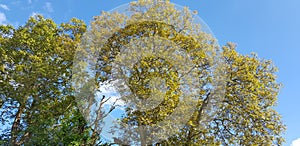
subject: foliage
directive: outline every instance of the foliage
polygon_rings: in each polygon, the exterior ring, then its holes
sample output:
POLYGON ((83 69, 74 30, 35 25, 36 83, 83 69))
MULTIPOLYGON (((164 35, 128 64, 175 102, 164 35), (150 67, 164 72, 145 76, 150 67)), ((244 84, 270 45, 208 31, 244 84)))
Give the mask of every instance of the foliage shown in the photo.
POLYGON ((284 140, 281 135, 285 128, 280 119, 280 115, 272 108, 275 106, 280 86, 276 81, 276 69, 270 61, 259 59, 256 55, 248 56, 241 55, 236 52, 234 45, 230 43, 219 51, 215 39, 201 30, 203 26, 193 22, 194 18, 190 11, 186 8, 178 10, 168 1, 160 1, 140 0, 130 4, 128 9, 134 14, 130 15, 119 13, 104 13, 100 16, 96 16, 91 24, 91 29, 86 33, 82 52, 92 52, 93 56, 82 60, 95 59, 96 68, 91 70, 95 71, 97 81, 101 84, 110 83, 117 88, 123 101, 127 104, 125 113, 120 121, 120 127, 115 127, 119 133, 119 140, 125 143, 131 143, 143 145, 149 144, 176 145, 281 145, 284 140), (162 129, 171 133, 175 128, 176 134, 159 143, 154 142, 159 138, 166 138, 160 133, 155 133, 162 129), (146 107, 149 100, 157 100, 158 96, 151 95, 163 95, 157 107, 149 107, 141 111, 142 106, 146 107), (191 80, 180 81, 185 69, 191 63, 191 80), (188 102, 192 99, 192 104, 197 103, 192 111, 187 110, 188 106, 177 106, 181 101, 188 102), (163 89, 162 85, 152 90, 154 81, 160 85, 165 83, 166 89, 165 94, 155 89, 163 89), (182 117, 167 119, 176 109, 182 112, 182 117), (183 122, 181 119, 187 119, 183 127, 177 127, 177 121, 183 122), (215 68, 217 58, 221 63, 220 68, 215 68), (196 89, 196 93, 189 91, 183 89, 196 89), (161 82, 155 78, 158 78, 166 82, 161 82), (164 122, 163 126, 156 123, 164 122), (184 83, 186 88, 180 88, 184 83), (218 85, 218 81, 225 82, 218 85), (192 61, 187 63, 186 58, 192 61), (181 53, 173 55, 177 51, 181 53), (221 89, 220 93, 214 93, 221 89), (182 56, 184 51, 186 56, 182 56))
POLYGON ((91 140, 91 130, 87 126, 85 120, 80 113, 76 105, 72 92, 72 88, 69 82, 72 75, 71 69, 73 62, 73 56, 82 35, 85 31, 86 27, 84 23, 77 19, 73 19, 68 23, 64 23, 58 26, 52 20, 43 18, 39 15, 29 19, 24 26, 14 28, 8 25, 0 27, 0 56, 1 60, 0 65, 1 77, 0 75, 1 119, 1 142, 13 145, 52 145, 78 143, 86 143, 96 140, 91 140))
MULTIPOLYGON (((277 69, 270 60, 259 59, 256 54, 250 55, 252 56, 238 54, 235 49, 235 45, 229 42, 228 45, 223 47, 222 56, 228 65, 226 68, 227 79, 226 84, 226 95, 219 108, 215 117, 210 121, 210 125, 204 129, 198 130, 194 130, 197 124, 185 128, 177 135, 163 142, 162 145, 171 145, 175 144, 186 145, 265 145, 282 145, 284 140, 281 134, 286 129, 281 120, 280 116, 273 108, 276 104, 278 93, 281 85, 277 83, 275 74, 277 69)), ((198 119, 196 118, 192 118, 193 123, 197 123, 198 119)))
POLYGON ((259 59, 255 54, 250 56, 238 54, 233 44, 229 43, 220 50, 214 38, 210 35, 201 31, 203 26, 194 22, 194 17, 187 8, 177 9, 168 1, 156 0, 140 0, 130 4, 130 10, 135 14, 130 16, 117 13, 104 13, 100 16, 95 16, 90 29, 86 33, 86 25, 78 19, 73 19, 68 23, 57 25, 52 20, 46 19, 41 16, 31 17, 25 25, 17 28, 8 25, 0 27, 0 91, 1 137, 0 145, 95 145, 99 140, 101 132, 101 119, 114 109, 114 103, 108 113, 100 111, 107 98, 102 97, 95 119, 89 118, 92 106, 96 100, 89 94, 94 84, 97 91, 105 83, 111 84, 119 91, 121 98, 127 105, 123 118, 119 121, 121 127, 115 127, 119 135, 118 140, 124 143, 167 145, 283 145, 282 133, 285 129, 279 114, 274 110, 280 86, 276 81, 275 74, 277 70, 270 60, 259 59), (87 80, 88 83, 81 88, 87 88, 80 96, 89 104, 83 104, 74 98, 74 85, 69 82, 76 75, 76 79, 83 80, 93 72, 96 80, 87 80), (92 67, 82 73, 74 74, 73 67, 92 67), (162 129, 173 134, 167 135, 158 131, 162 129), (217 62, 221 62, 220 68, 214 68, 217 62), (88 59, 93 66, 89 66, 85 63, 88 59), (175 112, 182 117, 171 116, 175 112), (163 139, 159 142, 154 140, 158 137, 163 139), (195 106, 189 108, 189 103, 195 106), (223 81, 220 85, 216 81, 223 81), (177 125, 183 122, 183 126, 177 125))

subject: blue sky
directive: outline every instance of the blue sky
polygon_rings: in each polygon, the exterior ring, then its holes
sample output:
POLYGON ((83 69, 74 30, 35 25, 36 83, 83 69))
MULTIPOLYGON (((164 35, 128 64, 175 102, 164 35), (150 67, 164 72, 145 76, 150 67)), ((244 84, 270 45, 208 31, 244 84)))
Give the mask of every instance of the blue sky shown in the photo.
MULTIPOLYGON (((299 45, 300 39, 300 0, 253 0, 249 1, 233 0, 228 0, 224 1, 218 0, 170 0, 180 5, 187 6, 192 10, 197 10, 199 15, 210 27, 219 41, 220 45, 224 45, 228 41, 236 43, 238 47, 237 50, 243 54, 250 54, 250 52, 254 52, 258 53, 259 57, 272 60, 279 69, 278 76, 278 81, 284 84, 279 96, 277 110, 282 115, 284 123, 288 126, 285 136, 287 141, 285 145, 288 146, 295 140, 300 137, 300 100, 299 95, 300 87, 298 84, 300 80, 299 74, 300 70, 300 49, 299 45)), ((92 16, 99 15, 101 11, 107 11, 114 8, 119 5, 129 2, 129 0, 91 0, 87 1, 71 0, 60 1, 48 0, 0 0, 0 24, 11 24, 15 26, 24 24, 28 17, 37 13, 45 15, 43 16, 53 18, 55 22, 59 23, 68 21, 71 17, 76 17, 83 20, 88 23, 91 20, 92 16)))

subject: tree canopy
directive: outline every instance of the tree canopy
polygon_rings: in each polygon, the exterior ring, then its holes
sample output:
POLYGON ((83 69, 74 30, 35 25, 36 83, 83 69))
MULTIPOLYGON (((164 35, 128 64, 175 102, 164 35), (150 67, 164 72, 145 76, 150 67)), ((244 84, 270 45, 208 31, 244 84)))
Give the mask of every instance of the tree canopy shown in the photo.
POLYGON ((133 13, 104 12, 99 16, 95 16, 88 29, 83 21, 74 18, 69 22, 58 25, 52 19, 46 19, 39 15, 28 19, 25 25, 17 28, 7 25, 0 25, 0 102, 0 144, 7 145, 95 145, 100 142, 104 127, 103 121, 116 107, 116 101, 110 104, 104 104, 110 99, 101 94, 102 86, 107 85, 113 86, 119 94, 119 100, 123 102, 124 112, 121 118, 116 120, 117 125, 108 128, 115 133, 114 142, 118 144, 157 145, 281 145, 284 141, 282 134, 285 129, 280 116, 274 109, 281 84, 276 81, 276 73, 277 69, 270 60, 259 59, 256 54, 242 55, 237 52, 235 44, 229 43, 220 49, 213 35, 204 30, 204 26, 188 8, 178 8, 168 1, 154 0, 139 0, 128 5, 129 10, 133 13), (104 105, 110 105, 108 111, 104 109, 104 105))
POLYGON ((281 85, 276 82, 275 72, 278 71, 271 61, 260 59, 254 54, 250 56, 241 55, 236 52, 235 46, 231 43, 219 49, 216 41, 210 33, 205 31, 205 27, 187 7, 179 8, 168 1, 159 1, 142 0, 130 3, 126 8, 107 13, 103 12, 101 16, 96 16, 91 23, 91 27, 84 36, 79 59, 84 66, 82 72, 89 77, 88 72, 93 72, 100 86, 106 83, 115 87, 120 94, 120 98, 125 104, 125 114, 112 129, 116 137, 125 144, 142 145, 152 144, 175 145, 279 145, 284 141, 281 135, 285 128, 280 119, 280 115, 273 109, 281 85), (88 65, 82 63, 88 61, 88 65))
POLYGON ((64 23, 58 25, 50 19, 46 19, 39 15, 29 19, 24 26, 14 28, 10 25, 0 26, 0 55, 1 60, 0 65, 1 76, 0 77, 1 117, 1 143, 15 145, 50 145, 84 143, 91 137, 85 121, 78 109, 72 95, 72 87, 69 82, 72 75, 71 70, 74 53, 82 35, 86 31, 86 27, 82 20, 73 19, 68 23, 64 23))

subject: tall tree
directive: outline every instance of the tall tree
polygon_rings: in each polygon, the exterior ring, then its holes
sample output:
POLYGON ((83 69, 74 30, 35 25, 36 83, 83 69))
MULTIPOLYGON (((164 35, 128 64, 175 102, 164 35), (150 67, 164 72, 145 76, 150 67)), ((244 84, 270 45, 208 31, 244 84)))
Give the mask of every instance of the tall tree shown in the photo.
POLYGON ((199 113, 196 111, 191 119, 192 124, 186 127, 177 135, 170 138, 162 143, 164 145, 171 145, 175 144, 186 145, 265 145, 282 145, 283 141, 282 132, 286 129, 281 120, 281 117, 273 108, 276 104, 278 93, 281 85, 276 80, 276 74, 277 69, 270 60, 259 59, 256 54, 252 54, 251 56, 238 54, 233 43, 228 43, 228 45, 223 47, 222 51, 222 55, 227 65, 225 70, 227 75, 226 86, 226 93, 216 114, 209 123, 206 129, 198 129, 197 127, 200 123, 198 122, 199 118, 199 113))
POLYGON ((116 87, 125 105, 125 112, 116 129, 111 130, 116 133, 118 143, 146 145, 148 144, 177 145, 281 145, 284 140, 281 135, 285 128, 281 121, 280 116, 273 108, 275 106, 280 84, 276 82, 276 69, 270 61, 259 59, 256 55, 250 56, 239 55, 231 43, 219 50, 215 40, 210 34, 206 33, 204 23, 197 23, 196 17, 186 8, 180 8, 176 7, 168 1, 156 0, 141 0, 130 3, 126 9, 128 13, 118 13, 118 9, 111 13, 104 13, 100 16, 96 16, 91 24, 91 29, 86 33, 81 52, 90 55, 81 56, 81 60, 97 67, 83 70, 94 73, 100 86, 104 84, 109 84, 116 87))
POLYGON ((104 13, 100 16, 95 16, 90 29, 85 35, 86 28, 84 22, 73 18, 71 22, 58 25, 51 20, 38 16, 30 18, 26 24, 17 28, 10 26, 0 26, 0 87, 1 140, 1 144, 22 145, 95 145, 99 140, 99 134, 103 131, 101 126, 103 118, 114 109, 114 102, 107 113, 102 111, 103 104, 108 100, 105 96, 101 98, 97 109, 94 105, 99 96, 94 96, 93 91, 100 90, 104 84, 114 86, 121 95, 121 99, 125 104, 125 111, 117 126, 111 130, 117 134, 114 143, 127 144, 188 145, 281 145, 284 140, 281 135, 285 128, 281 121, 280 116, 273 108, 276 104, 276 98, 281 85, 276 82, 276 69, 271 61, 259 59, 256 55, 246 56, 236 53, 235 46, 231 43, 219 50, 215 40, 211 35, 203 31, 204 27, 188 9, 175 7, 169 1, 155 0, 141 0, 129 4, 129 13, 104 13), (83 68, 82 72, 75 73, 76 67, 83 68), (70 78, 75 78, 75 82, 70 82, 70 78), (73 90, 74 85, 80 91, 73 90), (88 77, 94 75, 96 79, 88 77), (79 84, 83 82, 88 84, 79 84))
POLYGON ((86 30, 86 25, 81 21, 77 19, 73 19, 68 23, 63 23, 60 25, 55 24, 52 20, 43 18, 41 15, 29 18, 25 25, 17 28, 7 25, 0 26, 0 77, 1 119, 1 143, 13 145, 47 145, 70 144, 87 144, 92 141, 97 141, 91 139, 91 131, 78 109, 72 93, 72 87, 70 81, 72 74, 71 69, 73 62, 74 53, 82 35, 86 30))

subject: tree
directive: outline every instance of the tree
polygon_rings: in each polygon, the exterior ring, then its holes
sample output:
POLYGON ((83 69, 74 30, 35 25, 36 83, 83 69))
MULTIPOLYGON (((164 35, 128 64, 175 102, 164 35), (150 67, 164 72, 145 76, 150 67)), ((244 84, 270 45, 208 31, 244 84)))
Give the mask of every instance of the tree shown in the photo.
MULTIPOLYGON (((209 126, 204 130, 192 130, 197 124, 194 125, 185 129, 179 134, 163 142, 163 144, 201 145, 211 145, 215 144, 232 145, 281 145, 284 140, 281 135, 285 128, 281 121, 280 116, 273 108, 276 103, 278 92, 280 88, 280 84, 276 82, 276 77, 275 73, 277 69, 270 60, 259 59, 256 54, 252 54, 251 56, 238 54, 235 49, 235 45, 229 42, 228 45, 223 47, 222 55, 227 65, 226 72, 228 78, 226 82, 226 94, 216 115, 210 122, 209 126)), ((193 123, 197 123, 197 118, 192 119, 193 123)))
POLYGON ((281 145, 284 140, 281 135, 285 128, 281 121, 280 116, 273 108, 276 104, 280 84, 276 82, 276 67, 268 60, 259 59, 257 55, 245 56, 237 53, 232 43, 219 49, 215 39, 205 30, 205 26, 186 8, 175 7, 169 1, 155 0, 139 0, 128 5, 130 13, 123 14, 115 12, 95 16, 87 33, 85 23, 77 19, 72 19, 71 22, 58 25, 51 20, 38 16, 30 18, 26 24, 17 28, 10 26, 0 26, 0 84, 1 144, 14 145, 94 145, 99 141, 103 126, 103 120, 115 107, 116 101, 110 104, 108 111, 103 110, 104 104, 110 99, 104 96, 96 96, 102 86, 114 86, 120 95, 120 100, 125 103, 125 111, 123 116, 111 130, 116 133, 115 143, 145 145, 149 144, 166 145, 281 145))
POLYGON ((1 120, 1 144, 18 145, 35 145, 84 144, 95 143, 99 138, 94 136, 94 132, 87 124, 84 118, 81 114, 72 95, 73 90, 70 81, 72 74, 72 68, 74 53, 82 35, 86 30, 85 24, 81 21, 77 19, 73 19, 68 23, 63 23, 59 26, 51 20, 38 15, 29 19, 24 26, 14 28, 9 25, 0 25, 0 56, 1 60, 0 65, 0 76, 1 120))
POLYGON ((203 30, 204 25, 197 23, 194 15, 186 8, 176 8, 168 1, 154 0, 141 0, 130 3, 127 8, 130 13, 121 14, 117 11, 110 13, 104 13, 100 16, 95 17, 91 24, 91 28, 85 35, 81 47, 78 65, 83 65, 83 69, 77 78, 81 81, 86 78, 90 78, 90 73, 95 76, 96 85, 95 89, 99 89, 104 83, 114 86, 120 94, 120 98, 125 104, 125 113, 113 132, 119 131, 117 139, 125 144, 134 144, 145 145, 150 144, 175 145, 281 145, 284 140, 281 135, 285 128, 280 119, 280 115, 273 109, 280 86, 276 81, 276 67, 268 60, 259 59, 256 55, 248 56, 241 55, 236 52, 235 47, 231 42, 220 50, 214 38, 203 30), (183 105, 178 105, 184 101, 183 105), (190 104, 194 105, 190 109, 190 104), (170 116, 175 113, 174 117, 170 116))

